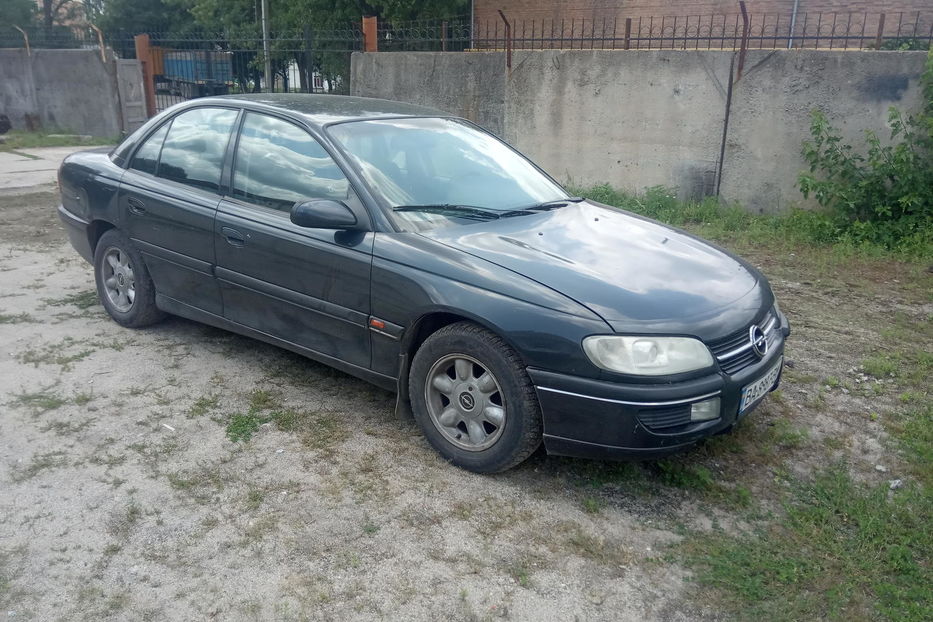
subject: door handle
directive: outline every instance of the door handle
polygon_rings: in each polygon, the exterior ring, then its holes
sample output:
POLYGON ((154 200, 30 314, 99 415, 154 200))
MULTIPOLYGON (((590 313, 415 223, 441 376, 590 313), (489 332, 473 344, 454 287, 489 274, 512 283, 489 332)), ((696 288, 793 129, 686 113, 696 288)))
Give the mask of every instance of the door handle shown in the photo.
POLYGON ((135 197, 127 197, 127 203, 129 211, 134 214, 139 215, 143 214, 146 210, 145 203, 141 200, 135 197))
POLYGON ((240 247, 244 246, 246 242, 245 236, 238 231, 229 227, 221 227, 221 232, 227 242, 233 246, 240 247))

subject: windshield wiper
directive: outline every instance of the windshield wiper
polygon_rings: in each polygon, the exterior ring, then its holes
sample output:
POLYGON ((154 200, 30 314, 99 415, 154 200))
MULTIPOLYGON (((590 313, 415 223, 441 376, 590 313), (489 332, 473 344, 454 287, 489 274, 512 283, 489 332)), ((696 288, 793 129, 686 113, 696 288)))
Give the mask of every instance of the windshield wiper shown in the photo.
POLYGON ((502 217, 525 215, 548 211, 562 207, 564 207, 570 203, 577 203, 585 200, 580 197, 568 197, 570 198, 553 200, 534 204, 529 206, 507 211, 501 213, 502 217))
POLYGON ((521 208, 515 211, 546 211, 565 206, 570 203, 579 203, 586 199, 579 197, 568 197, 568 198, 546 201, 521 208))
POLYGON ((503 213, 502 211, 474 206, 450 204, 428 204, 424 205, 405 205, 393 207, 393 211, 400 212, 421 212, 445 215, 454 215, 459 217, 485 220, 496 219, 500 218, 503 213))

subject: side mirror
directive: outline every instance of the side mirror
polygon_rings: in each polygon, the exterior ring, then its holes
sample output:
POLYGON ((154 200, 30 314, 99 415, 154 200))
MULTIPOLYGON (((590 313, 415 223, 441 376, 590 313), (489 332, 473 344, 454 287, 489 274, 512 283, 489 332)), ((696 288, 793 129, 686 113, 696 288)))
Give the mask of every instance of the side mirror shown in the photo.
POLYGON ((358 220, 352 210, 344 203, 340 201, 327 199, 314 199, 297 203, 293 207, 290 213, 291 222, 302 227, 341 230, 349 230, 357 228, 358 220))

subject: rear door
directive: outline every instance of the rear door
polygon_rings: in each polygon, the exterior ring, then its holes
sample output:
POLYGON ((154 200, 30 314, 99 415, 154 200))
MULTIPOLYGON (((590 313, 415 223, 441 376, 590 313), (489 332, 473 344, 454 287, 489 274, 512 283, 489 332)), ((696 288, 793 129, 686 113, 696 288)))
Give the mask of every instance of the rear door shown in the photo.
POLYGON ((205 107, 183 111, 153 132, 135 153, 122 180, 119 201, 123 229, 143 254, 159 295, 218 315, 222 315, 222 298, 213 274, 214 263, 213 234, 214 219, 220 198, 220 182, 225 152, 239 113, 236 109, 205 107))
POLYGON ((224 315, 232 321, 362 368, 370 367, 370 344, 367 324, 370 311, 370 280, 374 234, 368 231, 339 231, 298 227, 290 221, 290 210, 297 201, 319 198, 342 200, 357 211, 366 214, 345 176, 322 145, 305 129, 280 117, 246 111, 235 151, 230 192, 219 205, 215 224, 216 274, 222 291, 224 315))

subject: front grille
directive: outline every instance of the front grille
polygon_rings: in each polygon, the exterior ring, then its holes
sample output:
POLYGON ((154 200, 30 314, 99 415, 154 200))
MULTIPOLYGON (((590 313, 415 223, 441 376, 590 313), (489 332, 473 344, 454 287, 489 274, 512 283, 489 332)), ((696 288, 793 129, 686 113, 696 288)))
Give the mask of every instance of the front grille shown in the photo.
POLYGON ((668 407, 640 409, 638 413, 638 419, 645 427, 654 430, 677 427, 689 424, 691 420, 691 404, 685 404, 668 407))
MULTIPOLYGON (((717 359, 722 370, 727 374, 732 375, 759 361, 758 357, 750 347, 729 356, 725 355, 749 344, 749 326, 745 328, 720 339, 713 341, 708 344, 712 352, 717 359)), ((780 329, 777 325, 777 319, 773 311, 768 311, 765 315, 757 324, 766 334, 769 346, 774 344, 780 329), (766 329, 771 325, 770 331, 766 329)))

